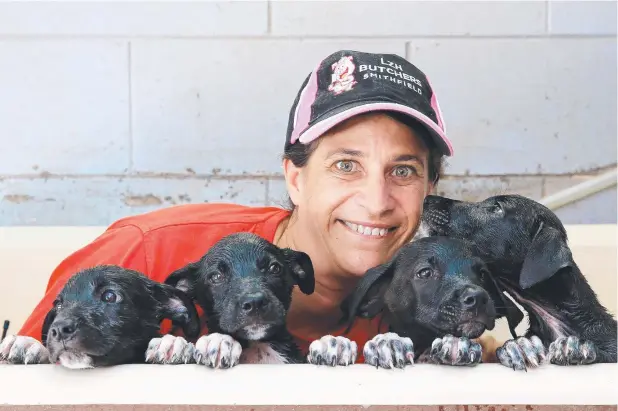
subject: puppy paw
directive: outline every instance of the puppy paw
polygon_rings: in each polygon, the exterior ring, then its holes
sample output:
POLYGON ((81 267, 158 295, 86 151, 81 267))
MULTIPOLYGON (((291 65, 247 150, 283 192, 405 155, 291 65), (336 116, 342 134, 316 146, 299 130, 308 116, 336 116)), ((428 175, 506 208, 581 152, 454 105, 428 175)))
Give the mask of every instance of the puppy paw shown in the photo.
POLYGON ((230 368, 238 364, 242 351, 240 343, 228 335, 217 333, 213 333, 200 337, 196 343, 194 357, 197 364, 205 365, 211 368, 218 368, 225 369, 230 368))
POLYGON ((357 343, 344 337, 327 335, 322 337, 318 340, 314 340, 309 347, 309 352, 307 358, 308 363, 316 365, 321 365, 334 366, 338 365, 345 366, 355 363, 357 355, 357 343))
POLYGON ((8 335, 0 344, 0 363, 19 364, 49 364, 49 352, 40 341, 28 336, 24 336, 8 335))
POLYGON ((389 333, 379 334, 365 344, 363 351, 364 360, 366 364, 372 365, 376 367, 381 367, 386 369, 399 368, 403 369, 408 364, 414 364, 414 349, 412 340, 407 337, 400 337, 397 333, 387 332, 389 333))
POLYGON ((192 343, 188 342, 182 337, 178 337, 168 334, 160 338, 154 338, 150 340, 145 356, 145 362, 155 364, 185 364, 194 363, 194 346, 192 343))
POLYGON ((544 363, 546 359, 546 350, 541 341, 537 336, 531 336, 530 338, 520 337, 516 339, 507 340, 504 345, 496 349, 496 356, 501 364, 514 370, 523 370, 527 371, 527 366, 535 368, 544 363))
POLYGON ((471 340, 466 337, 455 337, 451 335, 447 335, 442 338, 436 338, 433 342, 427 358, 427 362, 444 365, 461 366, 472 366, 480 363, 482 356, 482 348, 480 344, 471 340))
POLYGON ((550 344, 548 351, 548 358, 550 363, 552 364, 564 366, 571 365, 586 365, 595 362, 597 355, 597 350, 595 344, 590 341, 573 336, 559 338, 550 344))

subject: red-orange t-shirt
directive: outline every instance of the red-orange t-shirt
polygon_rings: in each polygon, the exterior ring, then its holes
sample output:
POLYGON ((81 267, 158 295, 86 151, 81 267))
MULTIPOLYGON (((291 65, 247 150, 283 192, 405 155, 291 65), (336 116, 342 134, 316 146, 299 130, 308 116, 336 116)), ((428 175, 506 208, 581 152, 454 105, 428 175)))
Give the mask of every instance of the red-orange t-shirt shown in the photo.
MULTIPOLYGON (((112 264, 141 272, 153 280, 162 282, 175 270, 202 257, 212 245, 225 236, 237 232, 252 232, 272 242, 279 223, 289 215, 289 211, 273 207, 250 207, 233 204, 193 204, 176 206, 121 219, 114 223, 100 236, 62 261, 51 274, 44 296, 17 334, 29 336, 40 340, 43 321, 55 298, 70 277, 79 270, 102 264, 112 264)), ((356 342, 358 347, 357 362, 362 362, 362 350, 365 342, 384 330, 379 330, 379 318, 372 320, 358 319, 346 337, 356 342)), ((292 334, 303 353, 307 352, 311 340, 305 336, 292 334)), ((162 333, 173 332, 167 319, 162 325, 162 333)), ((334 335, 343 335, 343 327, 334 335)), ((208 332, 204 326, 201 334, 208 332)))

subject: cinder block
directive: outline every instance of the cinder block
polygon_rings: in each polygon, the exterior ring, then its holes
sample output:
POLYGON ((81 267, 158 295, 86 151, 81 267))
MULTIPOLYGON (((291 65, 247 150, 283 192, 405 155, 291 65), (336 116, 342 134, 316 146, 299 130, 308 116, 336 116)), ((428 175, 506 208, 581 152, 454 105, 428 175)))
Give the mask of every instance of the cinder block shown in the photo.
POLYGON ((200 174, 277 174, 281 172, 281 161, 290 107, 305 78, 320 60, 336 50, 345 48, 405 54, 405 43, 395 41, 262 41, 249 43, 245 41, 223 41, 154 40, 132 42, 132 77, 134 167, 137 171, 182 173, 192 170, 200 174))
POLYGON ((120 218, 180 204, 208 202, 230 202, 248 205, 260 206, 266 203, 265 181, 256 179, 237 180, 189 178, 185 179, 139 178, 116 179, 108 178, 59 178, 37 179, 8 179, 0 180, 0 225, 107 225, 120 218))
POLYGON ((0 41, 0 140, 4 143, 0 153, 0 174, 16 174, 45 172, 56 173, 123 173, 129 168, 129 121, 128 48, 126 42, 94 40, 82 41, 0 41))
POLYGON ((506 194, 519 194, 537 200, 541 198, 542 184, 542 177, 524 177, 514 176, 492 177, 453 177, 447 176, 439 182, 434 194, 467 201, 480 201, 490 196, 506 194))
POLYGON ((267 1, 237 1, 164 1, 132 2, 128 1, 112 2, 0 2, 0 34, 19 35, 47 35, 152 36, 192 36, 261 35, 267 33, 268 12, 267 1))
POLYGON ((436 89, 448 132, 454 144, 455 156, 449 160, 448 174, 555 174, 584 172, 591 169, 616 163, 617 108, 616 40, 599 38, 548 39, 466 39, 414 40, 409 43, 408 58, 426 72, 436 89))
POLYGON ((554 34, 587 35, 617 35, 617 5, 616 1, 594 1, 590 0, 580 1, 559 1, 549 0, 549 33, 554 34))
POLYGON ((281 178, 272 178, 268 180, 267 200, 267 204, 271 206, 275 206, 283 208, 288 208, 288 194, 285 182, 285 180, 281 178))
POLYGON ((358 1, 331 1, 327 2, 304 1, 273 1, 271 5, 271 26, 273 35, 322 36, 412 36, 450 35, 454 36, 495 35, 532 35, 545 33, 546 24, 546 6, 544 2, 536 1, 510 2, 502 1, 358 1))
POLYGON ((554 211, 564 224, 617 224, 618 209, 617 202, 617 192, 616 187, 613 187, 576 202, 564 206, 554 211))
POLYGON ((548 196, 571 187, 578 184, 582 183, 593 177, 595 175, 589 174, 585 175, 574 175, 552 176, 547 176, 543 178, 543 197, 548 196))

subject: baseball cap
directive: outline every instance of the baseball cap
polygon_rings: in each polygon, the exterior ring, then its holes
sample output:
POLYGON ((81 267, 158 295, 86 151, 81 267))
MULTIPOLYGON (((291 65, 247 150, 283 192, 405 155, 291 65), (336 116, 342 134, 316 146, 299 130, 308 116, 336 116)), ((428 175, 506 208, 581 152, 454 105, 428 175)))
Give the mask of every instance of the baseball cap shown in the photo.
POLYGON ((340 50, 323 59, 305 79, 290 110, 285 147, 298 142, 308 144, 336 125, 358 114, 376 111, 394 111, 410 117, 426 128, 432 140, 445 156, 453 156, 453 147, 446 135, 444 122, 437 98, 426 75, 409 61, 397 55, 368 53, 351 50, 340 50))

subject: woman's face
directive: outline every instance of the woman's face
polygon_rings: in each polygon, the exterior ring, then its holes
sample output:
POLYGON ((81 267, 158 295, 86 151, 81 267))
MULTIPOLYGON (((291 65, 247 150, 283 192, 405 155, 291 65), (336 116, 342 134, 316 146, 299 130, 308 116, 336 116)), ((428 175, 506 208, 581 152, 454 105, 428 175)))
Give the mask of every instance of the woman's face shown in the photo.
POLYGON ((298 222, 304 233, 324 255, 332 260, 331 264, 346 272, 361 276, 368 269, 385 262, 405 243, 410 240, 418 226, 424 198, 431 189, 428 180, 428 151, 424 144, 409 127, 383 114, 377 113, 354 118, 321 137, 318 145, 304 168, 296 168, 289 162, 285 169, 291 199, 298 207, 298 222))

